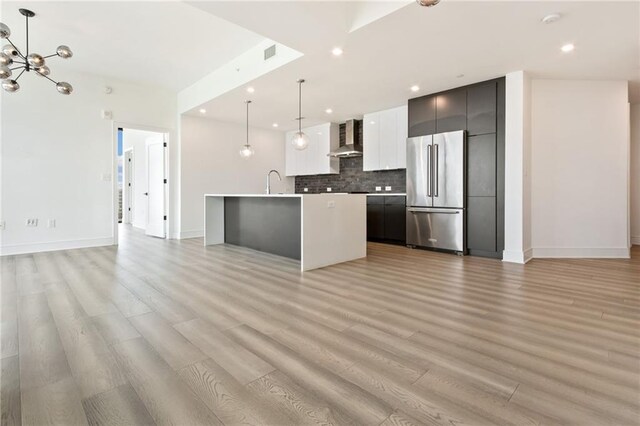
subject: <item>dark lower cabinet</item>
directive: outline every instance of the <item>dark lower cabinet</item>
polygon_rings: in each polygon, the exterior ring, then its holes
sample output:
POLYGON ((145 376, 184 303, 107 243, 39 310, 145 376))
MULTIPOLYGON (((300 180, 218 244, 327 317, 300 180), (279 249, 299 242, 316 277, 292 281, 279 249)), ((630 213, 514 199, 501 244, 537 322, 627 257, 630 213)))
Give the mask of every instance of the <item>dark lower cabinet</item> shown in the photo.
POLYGON ((467 246, 470 254, 495 257, 497 255, 496 216, 496 197, 467 197, 467 246))
POLYGON ((367 239, 373 241, 381 241, 393 243, 404 244, 406 240, 406 214, 405 210, 406 200, 406 196, 369 196, 367 199, 367 239))
POLYGON ((379 196, 375 197, 367 197, 367 240, 383 240, 385 235, 385 212, 384 197, 379 196))

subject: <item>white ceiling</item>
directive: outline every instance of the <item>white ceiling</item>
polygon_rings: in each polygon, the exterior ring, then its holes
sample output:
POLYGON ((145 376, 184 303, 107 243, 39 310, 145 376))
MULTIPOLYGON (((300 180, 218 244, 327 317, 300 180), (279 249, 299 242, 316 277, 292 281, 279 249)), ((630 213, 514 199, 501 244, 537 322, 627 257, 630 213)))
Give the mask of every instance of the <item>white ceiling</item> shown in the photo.
POLYGON ((276 121, 282 130, 294 129, 297 112, 297 77, 307 78, 303 94, 304 125, 330 121, 340 122, 370 112, 399 105, 416 96, 505 75, 509 72, 522 69, 544 78, 624 79, 633 81, 632 100, 640 102, 640 2, 470 1, 444 0, 435 8, 420 8, 413 0, 383 1, 280 1, 143 1, 139 2, 75 1, 2 1, 0 19, 12 28, 14 41, 24 46, 24 18, 16 12, 19 7, 28 7, 38 14, 31 22, 31 49, 43 54, 52 53, 58 44, 68 44, 76 53, 71 60, 50 59, 53 76, 63 78, 63 70, 75 70, 178 90, 185 88, 268 38, 302 52, 304 56, 250 82, 257 91, 249 96, 244 87, 232 90, 188 112, 197 116, 201 107, 207 108, 207 117, 233 122, 244 122, 245 116, 244 99, 252 98, 252 125, 267 128, 276 121), (552 11, 564 15, 559 22, 549 25, 541 24, 540 19, 552 11), (567 42, 575 43, 576 51, 563 55, 558 48, 567 42), (329 51, 335 46, 341 46, 345 52, 341 58, 334 58, 329 51), (413 83, 422 87, 418 94, 408 91, 413 83), (333 115, 324 114, 325 108, 333 108, 333 115))
MULTIPOLYGON (((301 51, 303 57, 251 82, 257 91, 250 96, 243 88, 235 89, 203 105, 208 117, 233 122, 244 122, 244 99, 252 98, 252 125, 266 128, 276 121, 283 130, 294 129, 297 112, 297 77, 307 78, 303 91, 303 113, 306 125, 330 120, 338 122, 370 112, 402 104, 409 98, 504 75, 509 72, 524 69, 541 78, 602 79, 630 79, 640 86, 640 2, 466 2, 443 0, 436 8, 421 8, 413 2, 357 30, 349 32, 355 18, 348 2, 192 2, 196 7, 301 51), (564 18, 551 25, 540 23, 542 16, 558 11, 564 18), (576 43, 576 50, 569 54, 560 53, 560 46, 568 42, 576 43), (345 53, 341 58, 333 58, 329 51, 336 45, 343 46, 345 53), (420 93, 411 93, 408 88, 415 83, 421 87, 420 93), (329 106, 335 112, 330 115, 323 113, 329 106)), ((200 115, 195 107, 189 114, 200 115)))
POLYGON ((11 27, 13 41, 20 47, 24 46, 24 17, 18 13, 18 8, 29 8, 37 14, 30 22, 31 50, 44 55, 54 53, 57 45, 68 44, 74 52, 74 57, 66 61, 56 58, 49 59, 53 77, 63 79, 63 70, 68 69, 152 85, 158 85, 169 89, 180 90, 259 43, 263 37, 213 15, 205 13, 185 3, 166 1, 141 2, 79 1, 60 2, 56 1, 2 1, 0 20, 11 27))

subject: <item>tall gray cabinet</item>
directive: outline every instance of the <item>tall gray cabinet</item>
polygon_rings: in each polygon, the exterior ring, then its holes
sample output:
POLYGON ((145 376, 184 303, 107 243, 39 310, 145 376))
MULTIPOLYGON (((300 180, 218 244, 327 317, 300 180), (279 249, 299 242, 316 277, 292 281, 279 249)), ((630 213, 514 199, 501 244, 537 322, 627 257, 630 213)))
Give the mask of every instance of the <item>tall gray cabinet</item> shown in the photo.
POLYGON ((505 90, 505 78, 500 78, 413 99, 408 101, 409 137, 421 136, 458 130, 466 130, 468 135, 467 170, 467 243, 469 254, 488 257, 501 258, 504 247, 504 210, 505 90))

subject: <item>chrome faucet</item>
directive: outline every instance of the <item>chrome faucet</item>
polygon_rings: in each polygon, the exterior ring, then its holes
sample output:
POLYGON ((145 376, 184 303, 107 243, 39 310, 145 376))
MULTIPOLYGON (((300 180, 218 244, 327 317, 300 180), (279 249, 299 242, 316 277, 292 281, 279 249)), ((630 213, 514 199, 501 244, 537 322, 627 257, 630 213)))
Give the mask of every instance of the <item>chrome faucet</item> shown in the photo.
POLYGON ((266 180, 266 194, 270 194, 271 192, 270 178, 271 174, 275 172, 277 175, 280 182, 282 180, 281 177, 281 176, 277 170, 270 170, 267 175, 266 180))

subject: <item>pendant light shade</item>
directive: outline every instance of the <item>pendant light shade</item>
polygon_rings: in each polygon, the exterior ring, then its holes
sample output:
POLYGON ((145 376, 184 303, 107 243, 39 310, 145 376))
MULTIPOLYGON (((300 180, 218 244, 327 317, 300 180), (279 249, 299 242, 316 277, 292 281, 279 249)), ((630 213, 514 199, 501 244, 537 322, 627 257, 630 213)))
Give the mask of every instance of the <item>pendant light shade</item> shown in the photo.
POLYGON ((69 47, 65 45, 62 45, 57 47, 56 52, 57 55, 62 58, 65 59, 71 58, 73 55, 73 53, 69 47))
POLYGON ((2 46, 2 52, 6 55, 12 58, 19 58, 20 56, 18 51, 13 45, 9 44, 2 46))
POLYGON ((5 24, 0 22, 0 39, 5 39, 10 37, 11 35, 11 31, 9 27, 5 24))
POLYGON ((48 66, 44 65, 35 69, 37 75, 45 77, 49 75, 50 74, 50 70, 48 66))
POLYGON ((11 69, 6 66, 0 66, 0 79, 7 79, 11 77, 12 76, 12 72, 11 69))
POLYGON ((26 59, 29 64, 30 65, 34 67, 39 67, 44 65, 45 64, 45 60, 42 55, 36 53, 32 53, 28 55, 26 59))
POLYGON ((299 126, 298 132, 295 133, 291 141, 293 147, 297 150, 302 150, 306 149, 309 143, 309 139, 305 133, 301 129, 301 124, 303 118, 301 112, 301 90, 302 84, 306 81, 303 79, 298 79, 297 82, 299 86, 299 113, 297 118, 299 126))
POLYGON ((249 105, 252 101, 250 100, 245 101, 246 107, 246 144, 240 149, 239 153, 241 157, 247 159, 251 157, 255 154, 255 151, 249 142, 249 105))
POLYGON ((13 58, 5 53, 4 52, 0 52, 0 65, 8 66, 12 65, 13 61, 13 58))
MULTIPOLYGON (((73 89, 72 85, 66 82, 58 82, 56 85, 56 90, 57 88, 58 92, 64 95, 70 95, 73 90, 73 89)), ((44 76, 46 75, 42 74, 40 75, 44 76)))
POLYGON ((255 150, 249 145, 244 145, 239 152, 241 157, 243 158, 247 158, 247 159, 251 157, 255 154, 255 150))
POLYGON ((295 133, 293 139, 292 138, 292 143, 295 149, 299 150, 303 150, 306 149, 309 143, 309 139, 305 133, 301 131, 295 133))
POLYGON ((8 92, 15 92, 19 90, 20 86, 16 80, 15 80, 6 79, 2 81, 1 85, 4 90, 8 92))

